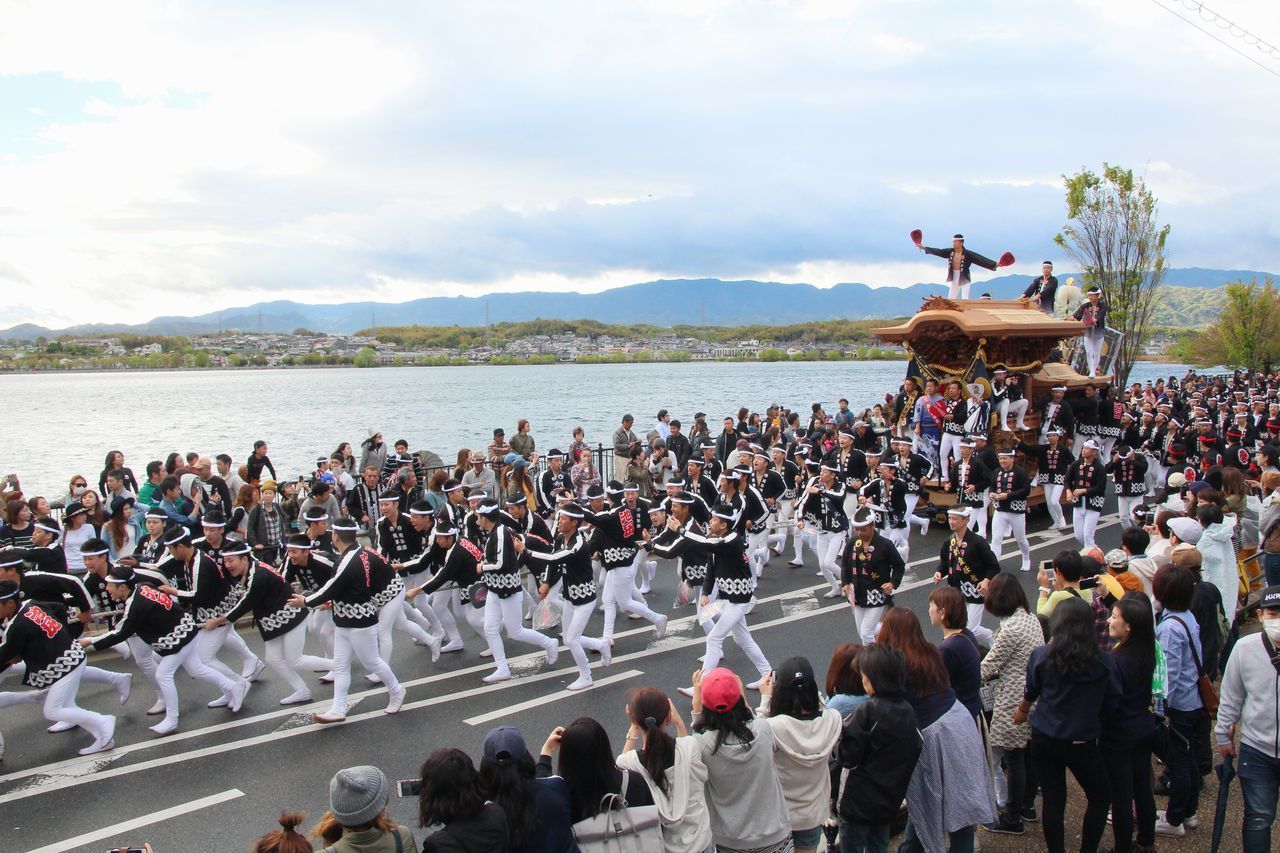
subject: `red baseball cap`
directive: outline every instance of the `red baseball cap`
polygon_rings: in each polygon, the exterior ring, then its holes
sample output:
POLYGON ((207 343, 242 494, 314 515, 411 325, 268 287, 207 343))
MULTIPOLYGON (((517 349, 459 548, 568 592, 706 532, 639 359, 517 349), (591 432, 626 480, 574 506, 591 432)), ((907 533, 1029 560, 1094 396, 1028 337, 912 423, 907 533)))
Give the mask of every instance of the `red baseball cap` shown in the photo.
POLYGON ((734 672, 727 668, 721 667, 704 674, 701 681, 701 694, 703 705, 711 710, 723 713, 733 708, 742 697, 740 682, 734 672))

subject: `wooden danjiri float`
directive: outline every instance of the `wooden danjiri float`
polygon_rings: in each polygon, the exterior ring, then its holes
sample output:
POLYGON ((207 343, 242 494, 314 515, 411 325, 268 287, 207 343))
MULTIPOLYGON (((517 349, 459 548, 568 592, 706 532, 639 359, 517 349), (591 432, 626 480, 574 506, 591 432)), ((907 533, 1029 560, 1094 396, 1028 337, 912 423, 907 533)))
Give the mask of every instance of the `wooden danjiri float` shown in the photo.
MULTIPOLYGON (((992 446, 1002 450, 1020 442, 1039 442, 1040 408, 1055 386, 1066 386, 1068 398, 1083 394, 1084 386, 1110 383, 1111 375, 1088 377, 1076 371, 1065 360, 1086 327, 1078 320, 1048 316, 1035 303, 1023 298, 1012 300, 954 300, 936 295, 925 300, 917 313, 901 325, 870 330, 885 342, 903 344, 911 361, 907 374, 915 376, 922 390, 925 379, 983 384, 990 400, 990 372, 1001 368, 1019 377, 1025 397, 1030 401, 1025 420, 1025 431, 1000 431, 998 419, 990 431, 992 446)), ((942 491, 940 482, 927 483, 931 501, 937 508, 955 505, 955 495, 942 491)), ((1037 505, 1043 503, 1043 488, 1034 485, 1030 503, 1037 505)), ((1035 459, 1019 458, 1035 483, 1035 459)))

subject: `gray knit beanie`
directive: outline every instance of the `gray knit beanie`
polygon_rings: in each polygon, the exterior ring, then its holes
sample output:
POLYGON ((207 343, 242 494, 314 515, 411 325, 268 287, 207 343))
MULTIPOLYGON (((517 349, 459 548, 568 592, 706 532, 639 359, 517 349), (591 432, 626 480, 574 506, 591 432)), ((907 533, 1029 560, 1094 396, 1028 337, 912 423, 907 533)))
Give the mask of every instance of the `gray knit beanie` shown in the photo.
POLYGON ((332 779, 330 785, 330 797, 331 811, 335 819, 344 826, 357 826, 371 822, 383 811, 389 799, 390 787, 386 775, 377 767, 366 765, 339 770, 332 779))

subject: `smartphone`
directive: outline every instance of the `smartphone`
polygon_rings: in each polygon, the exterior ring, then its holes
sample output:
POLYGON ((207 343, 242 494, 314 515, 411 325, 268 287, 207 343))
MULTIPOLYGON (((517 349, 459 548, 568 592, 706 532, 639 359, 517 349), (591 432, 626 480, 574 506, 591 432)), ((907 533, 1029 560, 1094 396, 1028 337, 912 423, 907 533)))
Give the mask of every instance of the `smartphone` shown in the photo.
POLYGON ((1055 580, 1056 574, 1052 560, 1045 560, 1041 562, 1040 569, 1046 574, 1047 578, 1051 581, 1055 580))
POLYGON ((404 798, 419 797, 421 792, 421 781, 418 779, 406 779, 404 780, 398 780, 397 785, 398 796, 404 798))

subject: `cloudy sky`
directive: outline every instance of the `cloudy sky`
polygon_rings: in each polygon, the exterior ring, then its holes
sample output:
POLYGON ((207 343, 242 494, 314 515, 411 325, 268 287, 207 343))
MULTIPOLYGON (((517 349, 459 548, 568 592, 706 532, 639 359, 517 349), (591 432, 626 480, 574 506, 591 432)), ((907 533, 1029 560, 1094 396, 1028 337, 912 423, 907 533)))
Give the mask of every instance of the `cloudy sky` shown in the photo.
MULTIPOLYGON (((906 234, 919 226, 936 246, 959 229, 986 255, 1014 250, 1022 273, 1035 270, 1063 221, 1061 174, 1108 161, 1134 167, 1155 190, 1173 230, 1173 265, 1280 270, 1280 228, 1273 210, 1280 188, 1280 80, 1170 15, 1168 8, 1194 19, 1178 0, 981 0, 972 4, 940 0, 603 0, 523 2, 75 2, 0 0, 0 323, 135 322, 281 298, 320 302, 553 289, 594 290, 661 277, 713 277, 888 285, 937 279, 937 264, 923 263, 906 234)), ((1271 0, 1215 0, 1212 7, 1261 36, 1280 41, 1280 7, 1271 0)), ((1223 34, 1278 74, 1280 64, 1223 34)))

